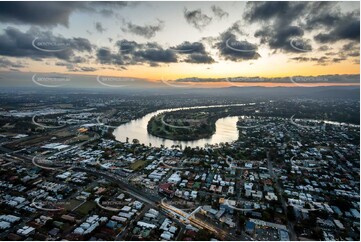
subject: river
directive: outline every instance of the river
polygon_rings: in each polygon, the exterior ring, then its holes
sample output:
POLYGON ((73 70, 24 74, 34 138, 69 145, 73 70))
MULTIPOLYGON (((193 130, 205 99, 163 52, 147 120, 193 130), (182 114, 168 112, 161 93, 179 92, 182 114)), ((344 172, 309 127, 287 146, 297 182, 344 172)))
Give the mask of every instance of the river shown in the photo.
POLYGON ((240 106, 253 105, 256 103, 251 103, 247 104, 219 105, 203 106, 199 106, 182 108, 164 109, 153 112, 146 115, 141 118, 133 120, 128 123, 121 125, 115 129, 113 133, 118 141, 125 142, 128 136, 131 143, 133 139, 138 139, 140 143, 143 143, 147 145, 152 144, 152 146, 160 147, 162 145, 169 148, 174 145, 182 145, 183 149, 185 146, 196 147, 203 147, 207 144, 214 144, 224 142, 230 142, 234 141, 238 139, 238 130, 236 125, 238 120, 238 116, 221 118, 217 120, 215 124, 216 128, 215 133, 209 138, 205 138, 197 140, 191 141, 179 141, 161 138, 152 135, 148 133, 147 128, 148 123, 152 117, 159 114, 163 112, 168 112, 181 110, 200 109, 204 108, 223 107, 229 107, 240 106))
MULTIPOLYGON (((163 109, 148 114, 140 118, 121 125, 116 128, 113 133, 116 139, 121 142, 125 142, 128 136, 131 143, 133 139, 138 139, 140 143, 144 143, 146 145, 152 144, 152 146, 160 147, 161 145, 170 148, 174 145, 182 145, 183 148, 187 146, 194 148, 195 147, 203 147, 207 144, 216 144, 237 141, 239 133, 237 126, 238 116, 231 116, 218 119, 215 124, 216 128, 215 133, 209 138, 205 138, 192 141, 179 141, 156 137, 148 133, 147 128, 148 123, 152 117, 163 112, 169 112, 181 110, 200 109, 204 108, 225 107, 245 106, 250 105, 255 105, 255 103, 250 103, 246 104, 217 105, 203 106, 199 106, 180 108, 163 109)), ((353 127, 360 127, 359 125, 347 124, 325 120, 321 120, 324 122, 331 125, 345 125, 353 127)), ((306 120, 317 123, 322 121, 316 120, 302 119, 306 122, 306 120)), ((301 119, 294 119, 294 121, 298 121, 301 119)), ((292 122, 293 117, 292 115, 291 120, 292 122)))

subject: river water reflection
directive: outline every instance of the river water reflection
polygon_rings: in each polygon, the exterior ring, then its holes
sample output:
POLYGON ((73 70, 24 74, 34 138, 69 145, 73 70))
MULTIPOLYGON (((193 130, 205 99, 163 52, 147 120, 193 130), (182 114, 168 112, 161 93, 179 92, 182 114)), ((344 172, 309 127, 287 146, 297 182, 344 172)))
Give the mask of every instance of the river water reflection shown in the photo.
MULTIPOLYGON (((200 109, 204 108, 225 107, 243 106, 250 105, 255 105, 255 103, 250 103, 246 104, 218 105, 204 106, 200 106, 181 108, 165 109, 156 111, 148 114, 138 119, 133 120, 116 128, 113 133, 116 139, 121 142, 125 142, 128 136, 130 143, 134 139, 138 139, 140 143, 144 143, 146 145, 152 144, 152 146, 160 147, 162 145, 169 148, 175 145, 182 145, 183 149, 185 146, 196 147, 203 147, 207 144, 215 144, 237 141, 239 134, 237 127, 238 116, 232 116, 221 118, 216 121, 216 129, 214 134, 209 138, 205 138, 193 141, 178 141, 156 137, 148 133, 147 128, 148 123, 152 117, 161 113, 181 110, 200 109)), ((358 125, 348 124, 324 120, 321 121, 330 125, 345 125, 353 127, 361 127, 358 125)), ((311 121, 319 125, 320 120, 313 120, 305 119, 302 121, 311 121)), ((296 121, 301 121, 298 119, 293 119, 296 121)))
MULTIPOLYGON (((216 121, 216 131, 210 138, 206 138, 193 141, 178 141, 156 137, 148 133, 147 129, 147 125, 149 121, 152 117, 161 113, 166 112, 182 110, 219 107, 244 106, 247 104, 236 104, 232 105, 223 105, 201 106, 183 108, 165 109, 150 113, 146 115, 139 119, 133 120, 128 123, 121 125, 115 129, 113 133, 118 141, 125 142, 127 137, 129 137, 129 143, 134 139, 138 139, 140 143, 143 143, 147 145, 150 143, 154 146, 159 147, 163 145, 166 147, 170 147, 173 145, 182 145, 183 149, 185 146, 196 147, 203 147, 207 144, 213 144, 223 142, 230 142, 234 141, 238 139, 238 132, 236 124, 238 119, 238 116, 221 118, 216 121)), ((253 103, 247 105, 255 105, 253 103)))

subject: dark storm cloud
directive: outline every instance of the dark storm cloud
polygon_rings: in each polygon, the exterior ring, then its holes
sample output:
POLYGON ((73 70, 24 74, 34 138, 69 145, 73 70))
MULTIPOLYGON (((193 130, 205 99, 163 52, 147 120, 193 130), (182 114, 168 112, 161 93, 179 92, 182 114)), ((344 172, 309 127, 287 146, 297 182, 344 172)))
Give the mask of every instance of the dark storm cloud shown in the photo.
POLYGON ((218 37, 216 40, 217 41, 213 46, 218 49, 220 56, 227 60, 236 61, 248 60, 253 59, 258 59, 260 56, 257 51, 258 47, 256 45, 249 42, 245 40, 243 41, 238 41, 235 33, 239 33, 243 34, 238 23, 235 23, 218 37))
POLYGON ((78 69, 77 70, 77 66, 78 65, 67 62, 58 62, 54 64, 57 66, 67 67, 65 68, 69 71, 77 71, 78 69))
POLYGON ((231 33, 235 34, 235 33, 244 35, 245 33, 241 30, 240 21, 238 21, 234 23, 224 32, 227 33, 231 33))
POLYGON ((181 60, 182 62, 198 64, 210 64, 215 62, 213 58, 207 52, 203 43, 199 42, 195 42, 191 43, 191 42, 186 41, 174 47, 171 47, 171 49, 180 55, 184 55, 188 56, 186 58, 181 60))
POLYGON ((157 63, 170 63, 178 61, 176 53, 170 49, 163 49, 159 44, 153 43, 140 44, 134 41, 120 40, 116 42, 115 46, 119 48, 117 53, 112 53, 109 49, 105 48, 101 48, 97 50, 97 57, 98 61, 102 64, 129 65, 138 64, 152 64, 153 66, 157 63))
POLYGON ((354 42, 350 42, 350 43, 343 45, 342 50, 345 51, 349 51, 359 49, 359 44, 354 42))
POLYGON ((42 26, 52 26, 61 25, 68 26, 69 18, 72 12, 77 10, 95 12, 100 12, 107 10, 111 11, 116 8, 120 8, 128 5, 128 2, 45 2, 39 2, 23 1, 21 2, 0 2, 0 21, 2 22, 20 24, 30 24, 42 26))
POLYGON ((82 38, 64 38, 60 36, 54 36, 51 31, 43 32, 36 28, 31 28, 26 32, 22 32, 15 28, 9 28, 4 29, 4 33, 0 35, 0 55, 4 56, 21 57, 28 57, 36 60, 40 60, 44 58, 56 58, 70 61, 76 57, 74 52, 91 52, 92 46, 88 39, 82 38), (61 45, 60 51, 43 51, 40 49, 48 50, 55 45, 61 45))
POLYGON ((336 2, 314 2, 308 4, 311 5, 310 12, 306 17, 305 29, 310 30, 320 30, 322 31, 313 38, 320 43, 332 43, 341 40, 353 40, 359 42, 360 34, 360 30, 359 9, 352 12, 345 13, 341 12, 336 2))
POLYGON ((115 54, 111 53, 111 52, 109 49, 105 48, 102 48, 98 49, 96 54, 98 62, 102 64, 108 64, 121 65, 125 64, 123 60, 121 55, 117 53, 115 54))
POLYGON ((90 67, 80 67, 80 70, 86 72, 93 72, 97 70, 96 68, 90 67))
POLYGON ((328 56, 333 56, 338 54, 335 52, 326 52, 325 55, 328 56))
POLYGON ((200 30, 201 30, 211 23, 212 19, 212 18, 202 13, 200 9, 194 10, 190 10, 184 9, 184 16, 187 22, 197 29, 200 30))
POLYGON ((142 48, 142 45, 134 41, 129 41, 124 39, 122 40, 117 41, 115 45, 118 47, 120 52, 125 52, 125 53, 129 52, 133 52, 137 49, 142 48))
MULTIPOLYGON (((360 32, 359 10, 347 13, 342 13, 337 3, 333 2, 249 2, 244 16, 249 23, 253 23, 257 22, 262 23, 262 28, 255 32, 255 36, 260 38, 262 43, 268 43, 270 48, 287 52, 296 52, 299 48, 290 48, 289 44, 293 37, 302 37, 305 30, 309 31, 318 30, 318 34, 314 38, 317 42, 324 43, 332 43, 341 40, 353 40, 359 42, 360 32)), ((311 50, 312 48, 309 43, 301 43, 304 49, 311 50)))
POLYGON ((343 46, 339 53, 341 53, 346 56, 357 57, 361 56, 360 55, 360 45, 359 43, 354 41, 344 45, 343 46))
POLYGON ((71 59, 66 61, 77 64, 82 63, 88 62, 87 61, 87 59, 83 57, 77 56, 76 56, 71 59))
POLYGON ((193 43, 186 41, 180 44, 170 48, 165 48, 154 42, 140 43, 123 39, 115 42, 115 47, 117 47, 117 51, 113 52, 107 48, 101 48, 97 50, 97 59, 99 63, 104 64, 127 65, 138 65, 147 64, 153 67, 158 66, 163 63, 175 63, 182 62, 198 64, 203 63, 213 63, 214 59, 207 53, 203 44, 199 42, 193 42, 193 43))
POLYGON ((329 32, 325 33, 320 33, 318 34, 313 38, 317 41, 321 43, 332 43, 341 40, 349 40, 360 41, 360 20, 355 18, 353 15, 348 16, 350 17, 346 17, 333 26, 329 32))
POLYGON ((334 58, 331 60, 335 63, 338 63, 347 59, 344 57, 340 57, 342 58, 334 58))
POLYGON ((211 7, 213 13, 217 18, 222 19, 225 17, 228 17, 229 15, 228 13, 221 8, 217 6, 213 5, 211 7))
POLYGON ((244 15, 245 19, 251 22, 267 21, 267 22, 271 20, 275 21, 277 25, 283 22, 283 25, 289 25, 291 22, 299 17, 307 6, 307 2, 286 2, 288 1, 276 2, 278 1, 271 2, 265 1, 267 2, 247 2, 247 10, 244 15))
POLYGON ((247 41, 238 41, 235 36, 232 36, 227 39, 224 39, 220 42, 216 43, 216 47, 217 47, 219 51, 221 56, 227 60, 235 61, 246 60, 254 59, 258 59, 260 56, 257 52, 257 46, 247 41))
POLYGON ((146 50, 137 51, 134 55, 146 61, 154 62, 158 62, 167 63, 177 62, 177 57, 174 51, 167 49, 169 50, 165 50, 161 48, 157 49, 144 49, 146 50))
POLYGON ((316 57, 311 58, 312 61, 316 61, 319 65, 323 65, 327 64, 327 63, 329 60, 329 58, 325 56, 323 56, 318 58, 316 57))
MULTIPOLYGON (((359 42, 353 41, 343 45, 342 48, 341 48, 334 52, 326 52, 325 55, 329 57, 329 63, 339 63, 346 60, 350 58, 353 58, 353 61, 355 61, 355 56, 358 60, 360 56, 360 50, 359 52, 360 46, 359 42)), ((323 47, 322 50, 330 50, 330 48, 326 46, 321 46, 319 49, 320 51, 321 47, 323 47)))
POLYGON ((18 61, 16 62, 11 61, 5 58, 0 58, 0 68, 21 68, 25 67, 25 65, 18 61))
POLYGON ((189 63, 197 63, 202 64, 200 63, 206 64, 210 64, 215 62, 213 58, 210 56, 206 54, 192 53, 194 54, 191 54, 186 58, 184 62, 189 63))
POLYGON ((71 48, 78 51, 83 52, 91 52, 92 49, 92 45, 88 39, 82 38, 71 38, 73 39, 68 39, 70 45, 70 49, 71 48))
POLYGON ((320 51, 326 51, 330 49, 330 47, 325 45, 321 46, 317 49, 320 51))
POLYGON ((17 23, 24 24, 31 24, 47 26, 53 26, 59 24, 66 26, 68 26, 68 20, 70 15, 74 9, 80 6, 79 3, 73 2, 31 2, 25 1, 23 2, 0 2, 0 21, 5 22, 17 23))
POLYGON ((308 51, 312 50, 312 46, 309 44, 309 40, 303 39, 304 31, 300 28, 296 26, 286 26, 278 30, 271 29, 266 27, 260 30, 256 31, 254 36, 260 38, 261 43, 267 43, 271 49, 277 49, 282 50, 288 52, 293 52, 308 51))
POLYGON ((246 19, 247 19, 251 22, 260 21, 258 20, 266 21, 271 19, 278 15, 282 15, 287 12, 287 7, 288 9, 289 3, 287 2, 248 2, 246 6, 250 8, 248 11, 245 15, 246 19))
POLYGON ((195 42, 191 43, 191 42, 186 41, 174 47, 171 47, 171 49, 181 54, 202 53, 203 54, 205 54, 206 53, 204 45, 200 42, 195 42))
POLYGON ((146 25, 142 26, 134 24, 130 22, 124 22, 125 25, 126 26, 121 28, 123 32, 127 32, 140 36, 147 38, 151 38, 155 36, 157 32, 161 31, 164 27, 164 22, 160 20, 158 20, 158 23, 153 25, 146 25))
POLYGON ((66 62, 56 62, 55 65, 58 66, 66 66, 64 67, 71 66, 75 66, 73 64, 66 62))
POLYGON ((324 65, 332 63, 339 63, 346 60, 347 58, 346 56, 342 56, 331 58, 330 58, 326 56, 323 56, 318 58, 316 57, 294 57, 290 59, 295 61, 302 62, 316 62, 316 64, 320 65, 324 65))
POLYGON ((305 62, 310 61, 310 58, 308 57, 294 57, 290 59, 293 60, 300 62, 305 62))
POLYGON ((310 8, 308 8, 308 12, 306 18, 305 16, 306 23, 304 26, 306 29, 311 30, 318 28, 325 27, 323 26, 331 27, 336 24, 340 20, 341 14, 340 10, 337 7, 337 2, 314 2, 312 3, 308 3, 309 6, 310 4, 310 8))
POLYGON ((265 26, 255 32, 254 36, 260 39, 260 44, 267 44, 271 49, 284 51, 285 52, 293 52, 308 51, 313 50, 309 40, 302 38, 304 34, 304 30, 297 26, 283 25, 279 26, 277 21, 276 24, 277 25, 265 26))
POLYGON ((262 28, 256 31, 254 36, 260 39, 261 44, 268 44, 271 49, 284 51, 285 52, 292 52, 309 51, 313 48, 309 43, 309 41, 302 38, 304 34, 304 30, 296 25, 298 18, 302 15, 308 4, 307 2, 249 2, 247 5, 247 10, 244 15, 246 20, 251 23, 258 22, 262 23, 262 28))
POLYGON ((106 27, 105 29, 100 22, 96 22, 95 25, 96 30, 100 33, 104 33, 102 32, 106 31, 106 27))
POLYGON ((347 54, 348 56, 355 57, 360 57, 360 51, 358 50, 354 50, 356 51, 348 52, 347 54))

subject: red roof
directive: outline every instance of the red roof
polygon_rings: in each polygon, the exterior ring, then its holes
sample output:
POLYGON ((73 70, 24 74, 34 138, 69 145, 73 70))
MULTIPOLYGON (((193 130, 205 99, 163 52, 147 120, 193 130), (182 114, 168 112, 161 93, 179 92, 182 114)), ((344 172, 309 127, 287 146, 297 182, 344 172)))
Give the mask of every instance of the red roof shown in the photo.
POLYGON ((172 183, 162 183, 164 184, 160 184, 159 187, 160 190, 166 193, 174 193, 173 189, 172 191, 173 185, 172 183))

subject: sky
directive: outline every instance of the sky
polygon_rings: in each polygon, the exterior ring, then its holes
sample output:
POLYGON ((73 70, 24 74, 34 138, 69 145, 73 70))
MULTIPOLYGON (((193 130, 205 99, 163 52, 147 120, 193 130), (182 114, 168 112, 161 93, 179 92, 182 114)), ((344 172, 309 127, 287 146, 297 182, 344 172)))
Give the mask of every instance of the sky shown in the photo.
POLYGON ((0 71, 7 74, 32 73, 42 74, 47 73, 100 76, 128 77, 147 80, 153 82, 176 80, 181 82, 185 78, 193 78, 207 82, 216 82, 218 78, 246 77, 242 82, 249 82, 249 77, 260 77, 270 85, 268 78, 282 78, 299 76, 350 75, 359 76, 360 64, 360 2, 354 2, 117 2, 31 2, 0 2, 0 71))

